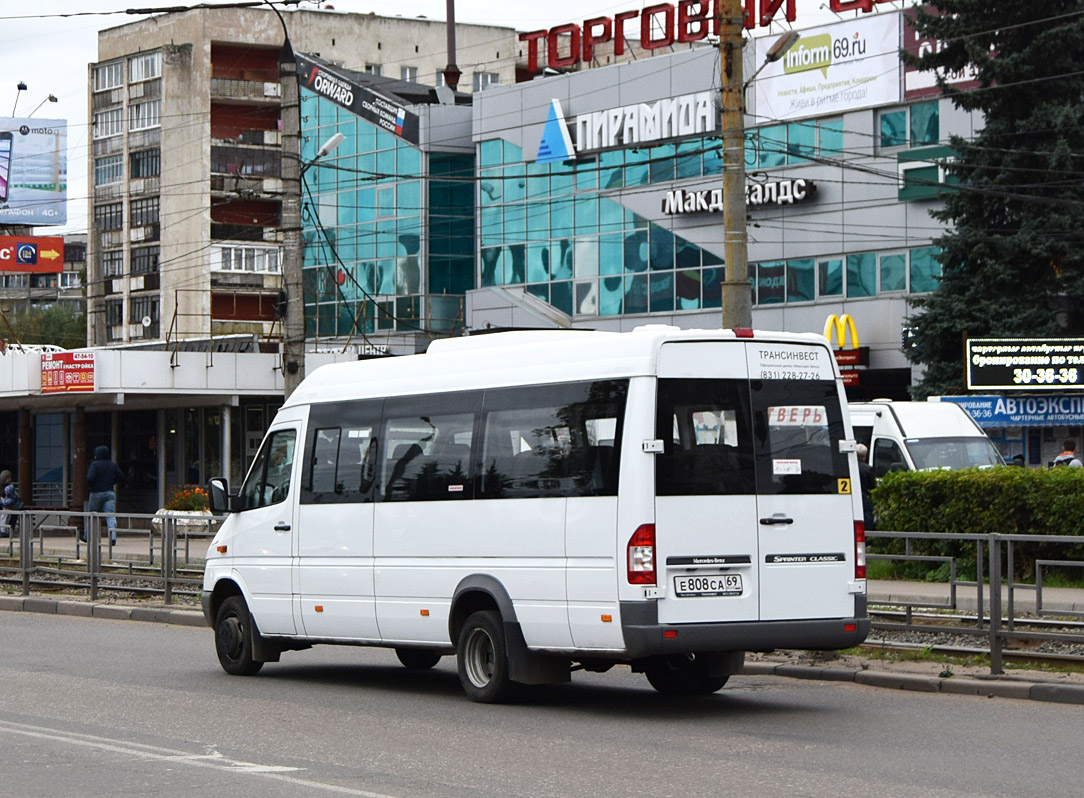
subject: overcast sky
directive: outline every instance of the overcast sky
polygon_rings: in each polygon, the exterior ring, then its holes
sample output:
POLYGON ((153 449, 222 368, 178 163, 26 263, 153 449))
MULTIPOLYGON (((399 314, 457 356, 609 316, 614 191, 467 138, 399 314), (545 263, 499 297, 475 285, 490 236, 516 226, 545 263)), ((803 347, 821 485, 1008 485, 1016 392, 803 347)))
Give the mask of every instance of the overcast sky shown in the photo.
MULTIPOLYGON (((0 10, 0 99, 0 115, 21 117, 33 113, 36 118, 60 118, 68 120, 69 178, 68 224, 58 230, 38 229, 38 233, 86 230, 87 85, 87 64, 96 60, 96 31, 142 18, 115 12, 134 7, 159 7, 173 4, 166 0, 59 0, 35 0, 23 3, 3 0, 0 10), (45 103, 38 107, 51 94, 57 97, 58 103, 45 103), (22 93, 16 90, 20 80, 28 86, 22 93)), ((456 21, 503 25, 523 30, 534 30, 650 5, 639 0, 547 0, 538 3, 521 0, 460 0, 456 6, 456 21)), ((446 0, 335 0, 323 4, 306 3, 303 9, 326 5, 342 11, 445 19, 446 0)), ((797 16, 795 28, 805 28, 837 20, 826 8, 827 0, 796 0, 797 16)), ((783 30, 777 24, 772 32, 783 30)), ((768 32, 760 28, 755 35, 768 32)))

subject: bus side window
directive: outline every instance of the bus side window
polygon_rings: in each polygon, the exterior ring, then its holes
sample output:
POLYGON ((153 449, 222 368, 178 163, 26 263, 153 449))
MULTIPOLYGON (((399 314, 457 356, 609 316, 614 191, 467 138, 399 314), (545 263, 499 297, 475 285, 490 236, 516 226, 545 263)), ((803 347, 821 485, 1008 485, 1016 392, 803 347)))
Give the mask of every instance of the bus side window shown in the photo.
POLYGON ((482 398, 480 390, 403 398, 397 401, 389 400, 380 437, 383 477, 383 501, 424 501, 469 499, 473 497, 473 467, 472 444, 482 398))
POLYGON ((377 448, 376 436, 382 405, 381 400, 356 402, 341 402, 314 406, 310 415, 310 430, 307 439, 301 503, 347 503, 372 501, 377 469, 377 448))
POLYGON ((269 436, 257 455, 247 478, 241 489, 242 507, 247 510, 270 505, 283 501, 289 495, 290 475, 293 463, 296 435, 296 430, 277 430, 269 436))
POLYGON ((898 444, 890 439, 880 438, 874 442, 871 465, 876 478, 880 478, 890 471, 906 469, 905 458, 898 444))
POLYGON ((530 498, 616 495, 618 484, 620 433, 627 391, 627 381, 611 380, 489 390, 485 397, 480 498, 530 498))

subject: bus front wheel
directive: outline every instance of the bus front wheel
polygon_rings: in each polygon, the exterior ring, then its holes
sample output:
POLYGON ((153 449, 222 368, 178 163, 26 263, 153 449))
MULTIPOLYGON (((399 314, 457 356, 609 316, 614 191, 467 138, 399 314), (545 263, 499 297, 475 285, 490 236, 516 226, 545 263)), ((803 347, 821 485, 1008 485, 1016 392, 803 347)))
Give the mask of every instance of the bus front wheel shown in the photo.
POLYGON ((464 690, 471 700, 483 703, 498 703, 510 699, 515 691, 515 683, 510 680, 505 636, 501 615, 497 611, 488 610, 472 613, 465 622, 458 637, 457 660, 459 677, 464 690))
POLYGON ((221 665, 226 672, 235 675, 255 675, 262 667, 263 663, 253 658, 253 639, 254 631, 251 615, 242 596, 231 596, 223 602, 216 616, 215 629, 215 638, 216 652, 221 665))

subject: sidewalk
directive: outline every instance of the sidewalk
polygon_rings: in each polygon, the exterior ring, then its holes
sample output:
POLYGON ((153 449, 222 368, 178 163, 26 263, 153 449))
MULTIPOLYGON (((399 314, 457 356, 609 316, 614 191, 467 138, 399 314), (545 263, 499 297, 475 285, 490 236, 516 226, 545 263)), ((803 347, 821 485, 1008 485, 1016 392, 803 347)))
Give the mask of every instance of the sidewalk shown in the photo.
MULTIPOLYGON (((890 602, 912 604, 917 607, 928 608, 939 606, 946 609, 950 608, 951 588, 947 583, 903 582, 880 580, 868 580, 867 591, 870 604, 890 602)), ((1084 589, 1044 587, 1042 593, 1042 608, 1049 612, 1084 612, 1084 589)), ((1014 608, 1016 613, 1036 611, 1036 592, 1033 586, 1017 585, 1014 591, 1014 608)), ((955 610, 975 612, 977 608, 978 591, 975 586, 957 586, 955 610)), ((990 589, 987 584, 983 589, 983 604, 985 612, 989 612, 990 589)), ((1002 612, 1008 613, 1008 587, 1002 585, 1002 612)))

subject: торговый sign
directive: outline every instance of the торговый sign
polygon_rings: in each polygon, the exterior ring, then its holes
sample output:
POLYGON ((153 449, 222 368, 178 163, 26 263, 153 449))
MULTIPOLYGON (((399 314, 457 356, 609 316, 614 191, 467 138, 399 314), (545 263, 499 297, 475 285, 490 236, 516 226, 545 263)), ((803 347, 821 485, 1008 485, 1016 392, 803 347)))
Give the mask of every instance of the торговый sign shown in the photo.
MULTIPOLYGON (((589 62, 593 59, 595 45, 613 41, 614 55, 623 55, 626 47, 625 26, 630 22, 638 29, 633 36, 644 50, 659 49, 677 43, 695 42, 720 33, 721 0, 680 0, 676 3, 657 3, 644 8, 618 12, 612 16, 592 17, 581 24, 571 23, 519 34, 519 39, 528 43, 528 72, 538 72, 540 46, 545 47, 548 67, 555 69, 570 68, 581 61, 589 62)), ((791 23, 797 19, 796 0, 743 0, 743 28, 769 27, 781 9, 786 22, 791 23)), ((872 12, 876 5, 894 0, 828 0, 826 7, 833 12, 853 11, 872 12)))

